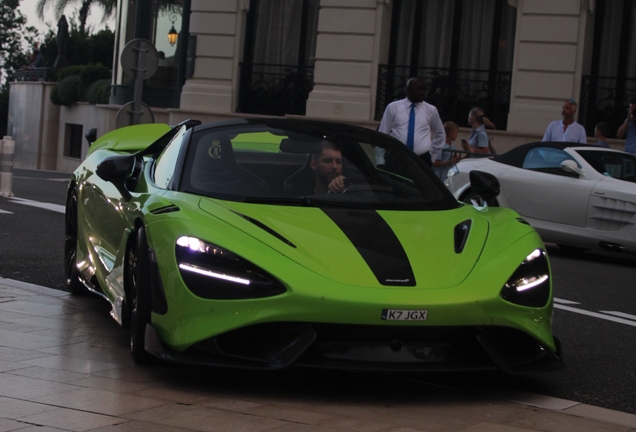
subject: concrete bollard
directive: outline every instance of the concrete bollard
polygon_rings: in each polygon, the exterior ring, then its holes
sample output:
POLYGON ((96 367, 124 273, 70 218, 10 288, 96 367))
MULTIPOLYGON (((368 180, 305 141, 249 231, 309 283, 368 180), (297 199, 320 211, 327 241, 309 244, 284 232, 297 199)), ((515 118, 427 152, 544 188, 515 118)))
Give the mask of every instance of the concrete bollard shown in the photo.
POLYGON ((14 196, 12 192, 12 181, 13 161, 15 150, 15 143, 11 136, 6 136, 5 135, 0 147, 0 196, 10 197, 14 196))

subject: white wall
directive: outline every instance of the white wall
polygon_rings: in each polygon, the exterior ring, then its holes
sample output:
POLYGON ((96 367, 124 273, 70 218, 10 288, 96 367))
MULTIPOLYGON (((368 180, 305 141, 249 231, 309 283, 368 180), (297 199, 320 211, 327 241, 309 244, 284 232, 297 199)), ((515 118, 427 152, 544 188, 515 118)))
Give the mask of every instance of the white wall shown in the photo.
POLYGON ((580 0, 519 0, 518 4, 514 62, 513 64, 511 106, 508 121, 508 131, 542 137, 546 127, 550 122, 561 118, 561 108, 565 99, 579 99, 585 49, 587 21, 593 18, 585 3, 580 0))
POLYGON ((238 84, 240 53, 243 45, 244 25, 245 18, 250 1, 240 0, 193 0, 191 9, 190 34, 197 37, 195 64, 193 77, 187 80, 182 90, 180 105, 182 110, 206 113, 229 113, 235 110, 238 84))
POLYGON ((378 67, 385 54, 389 37, 390 5, 388 1, 368 0, 322 0, 318 24, 318 32, 314 78, 315 86, 308 99, 306 113, 308 117, 346 121, 372 121, 374 114, 378 67))
POLYGON ((59 117, 59 109, 50 103, 50 94, 53 84, 41 82, 12 82, 10 86, 8 128, 7 135, 12 136, 15 142, 14 168, 52 170, 56 169, 57 139, 57 129, 59 117))

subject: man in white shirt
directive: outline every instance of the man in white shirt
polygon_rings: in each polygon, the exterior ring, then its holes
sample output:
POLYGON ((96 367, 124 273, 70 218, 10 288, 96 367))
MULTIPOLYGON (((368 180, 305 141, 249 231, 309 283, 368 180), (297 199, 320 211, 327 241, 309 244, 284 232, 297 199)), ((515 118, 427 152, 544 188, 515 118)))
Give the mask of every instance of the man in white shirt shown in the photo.
MULTIPOLYGON (((406 84, 407 98, 392 102, 386 107, 378 130, 396 138, 408 146, 430 167, 432 166, 431 156, 440 154, 445 141, 445 134, 443 125, 436 108, 424 101, 426 85, 421 78, 410 78, 406 84), (411 132, 411 139, 409 139, 409 124, 413 116, 411 132)), ((383 152, 376 152, 376 162, 379 166, 385 163, 383 152)))
POLYGON ((585 128, 574 120, 577 108, 577 104, 572 98, 564 102, 562 109, 562 120, 557 120, 550 123, 545 132, 542 141, 575 142, 586 144, 587 142, 587 137, 585 128))

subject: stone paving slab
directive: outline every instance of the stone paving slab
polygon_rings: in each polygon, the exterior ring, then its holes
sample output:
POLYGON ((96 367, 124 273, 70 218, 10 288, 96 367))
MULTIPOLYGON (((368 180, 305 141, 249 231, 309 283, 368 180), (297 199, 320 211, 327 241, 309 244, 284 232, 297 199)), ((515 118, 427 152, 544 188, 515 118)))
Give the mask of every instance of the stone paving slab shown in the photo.
POLYGON ((324 432, 345 431, 374 432, 527 432, 532 431, 623 432, 636 431, 636 416, 566 400, 522 392, 506 391, 467 395, 455 389, 430 388, 421 393, 422 383, 396 382, 394 390, 383 376, 385 386, 377 390, 368 375, 324 373, 312 382, 307 372, 278 374, 161 365, 142 367, 133 363, 128 352, 128 334, 108 316, 109 306, 104 300, 92 296, 76 297, 60 291, 0 277, 0 431, 41 432, 73 431, 126 432, 150 431, 157 432, 212 431, 324 432), (418 385, 419 392, 409 388, 418 385))

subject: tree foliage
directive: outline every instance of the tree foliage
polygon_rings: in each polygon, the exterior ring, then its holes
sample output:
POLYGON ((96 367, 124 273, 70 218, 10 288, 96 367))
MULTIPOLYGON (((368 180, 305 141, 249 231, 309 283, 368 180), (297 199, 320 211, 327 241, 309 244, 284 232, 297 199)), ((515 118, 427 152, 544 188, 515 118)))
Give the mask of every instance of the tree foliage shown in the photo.
POLYGON ((105 20, 110 17, 114 13, 116 6, 116 0, 38 0, 36 11, 40 18, 44 18, 44 9, 51 4, 54 9, 57 18, 64 14, 66 7, 70 5, 79 3, 79 8, 77 9, 79 24, 79 31, 83 34, 87 34, 86 22, 91 10, 94 5, 102 9, 103 13, 102 19, 105 20))
POLYGON ((0 136, 6 135, 7 131, 7 123, 9 92, 8 82, 12 79, 13 71, 29 64, 29 59, 34 42, 37 36, 37 30, 33 27, 25 27, 26 23, 26 18, 19 11, 20 0, 0 0, 0 136))
MULTIPOLYGON (((114 53, 115 36, 113 31, 107 27, 93 34, 84 33, 80 30, 76 21, 71 19, 69 22, 69 37, 67 47, 66 57, 69 65, 101 64, 107 68, 112 69, 114 53)), ((56 37, 56 33, 51 30, 49 30, 40 46, 40 50, 45 58, 48 66, 52 66, 58 54, 58 50, 56 37)))
POLYGON ((26 18, 19 11, 20 0, 0 0, 0 85, 5 86, 8 79, 10 79, 13 71, 29 64, 29 57, 34 46, 38 33, 34 27, 26 26, 26 18))

